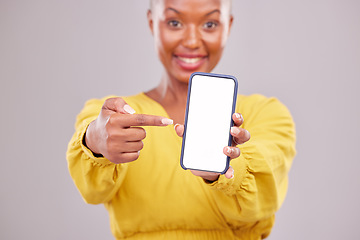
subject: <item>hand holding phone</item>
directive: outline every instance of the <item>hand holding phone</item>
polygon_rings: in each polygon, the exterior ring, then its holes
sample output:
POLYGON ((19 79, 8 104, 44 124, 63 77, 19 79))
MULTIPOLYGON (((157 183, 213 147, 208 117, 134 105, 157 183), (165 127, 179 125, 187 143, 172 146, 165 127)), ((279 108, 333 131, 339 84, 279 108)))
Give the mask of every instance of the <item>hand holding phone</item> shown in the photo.
POLYGON ((233 125, 232 115, 233 115, 236 103, 237 89, 237 82, 236 77, 225 75, 202 73, 195 73, 190 76, 186 113, 183 138, 181 158, 181 166, 185 169, 218 173, 224 174, 228 170, 229 166, 230 157, 224 154, 224 146, 232 146, 232 137, 229 131, 233 125))

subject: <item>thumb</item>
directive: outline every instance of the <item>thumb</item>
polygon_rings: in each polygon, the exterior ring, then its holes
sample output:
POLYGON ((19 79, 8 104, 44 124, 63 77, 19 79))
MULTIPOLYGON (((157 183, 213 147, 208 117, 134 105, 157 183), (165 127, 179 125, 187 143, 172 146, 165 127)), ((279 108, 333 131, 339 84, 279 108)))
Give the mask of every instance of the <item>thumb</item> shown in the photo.
POLYGON ((179 137, 182 137, 184 132, 184 125, 179 124, 175 124, 174 128, 176 132, 179 137))
POLYGON ((116 97, 118 98, 110 98, 106 100, 103 106, 103 109, 125 114, 134 114, 135 112, 135 110, 128 105, 121 97, 116 97))

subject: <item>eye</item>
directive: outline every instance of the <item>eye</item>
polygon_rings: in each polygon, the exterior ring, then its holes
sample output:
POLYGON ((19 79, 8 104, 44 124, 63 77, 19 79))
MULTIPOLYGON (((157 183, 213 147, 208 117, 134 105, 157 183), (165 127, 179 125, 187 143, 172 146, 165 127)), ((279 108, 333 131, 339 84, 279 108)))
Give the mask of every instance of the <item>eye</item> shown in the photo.
POLYGON ((213 29, 219 25, 217 23, 213 21, 208 21, 210 22, 207 22, 202 26, 206 29, 213 29))
POLYGON ((174 28, 180 28, 182 25, 179 21, 175 20, 170 20, 169 22, 168 20, 168 25, 174 28))

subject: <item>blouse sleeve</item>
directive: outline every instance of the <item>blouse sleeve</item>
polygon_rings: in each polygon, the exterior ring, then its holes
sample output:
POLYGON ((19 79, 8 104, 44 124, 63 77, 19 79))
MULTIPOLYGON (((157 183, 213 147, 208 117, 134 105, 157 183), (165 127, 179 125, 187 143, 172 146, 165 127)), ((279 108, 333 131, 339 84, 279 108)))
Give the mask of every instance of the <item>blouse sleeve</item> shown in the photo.
POLYGON ((228 179, 221 175, 217 181, 209 185, 213 190, 214 197, 223 215, 230 221, 237 221, 254 222, 262 219, 269 218, 278 210, 284 200, 286 194, 288 182, 288 173, 293 159, 295 155, 295 128, 294 123, 290 114, 286 107, 274 98, 268 98, 258 95, 254 95, 248 98, 252 100, 244 100, 241 104, 241 108, 237 107, 240 112, 244 117, 244 123, 242 127, 248 130, 251 135, 251 139, 247 143, 238 146, 241 151, 241 157, 231 160, 230 164, 234 169, 234 179, 228 179))
POLYGON ((96 204, 108 202, 112 198, 119 188, 126 174, 127 164, 115 164, 103 157, 96 157, 84 144, 84 137, 88 126, 92 121, 96 119, 105 100, 94 99, 88 101, 83 109, 77 117, 74 134, 68 145, 67 154, 68 167, 72 178, 75 184, 82 196, 85 202, 92 204, 96 204))

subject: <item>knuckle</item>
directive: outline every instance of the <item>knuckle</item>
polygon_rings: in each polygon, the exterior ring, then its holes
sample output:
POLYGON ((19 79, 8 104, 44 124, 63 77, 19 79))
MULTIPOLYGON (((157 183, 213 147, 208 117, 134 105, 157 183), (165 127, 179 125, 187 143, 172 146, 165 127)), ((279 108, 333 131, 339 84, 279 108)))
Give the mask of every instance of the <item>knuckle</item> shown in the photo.
POLYGON ((104 102, 103 107, 107 105, 113 101, 113 98, 107 98, 104 102))
POLYGON ((142 125, 146 123, 146 119, 144 115, 138 114, 140 115, 137 115, 136 119, 135 119, 137 124, 142 125))
POLYGON ((107 132, 107 137, 106 137, 108 141, 115 141, 119 139, 120 137, 121 139, 121 131, 116 131, 113 129, 111 129, 111 130, 107 132))
POLYGON ((120 139, 126 139, 127 135, 128 135, 126 130, 121 130, 117 131, 117 137, 120 139))
POLYGON ((120 118, 121 118, 120 114, 113 114, 109 116, 105 124, 105 128, 107 132, 112 131, 118 126, 120 126, 120 118))
POLYGON ((124 100, 120 97, 115 97, 117 98, 113 98, 114 104, 116 105, 124 103, 124 100))
POLYGON ((108 144, 114 141, 115 139, 116 141, 116 133, 115 135, 114 131, 107 131, 104 137, 106 141, 108 144))
POLYGON ((106 122, 106 126, 111 126, 115 124, 118 120, 117 115, 115 114, 113 114, 109 116, 106 122))

